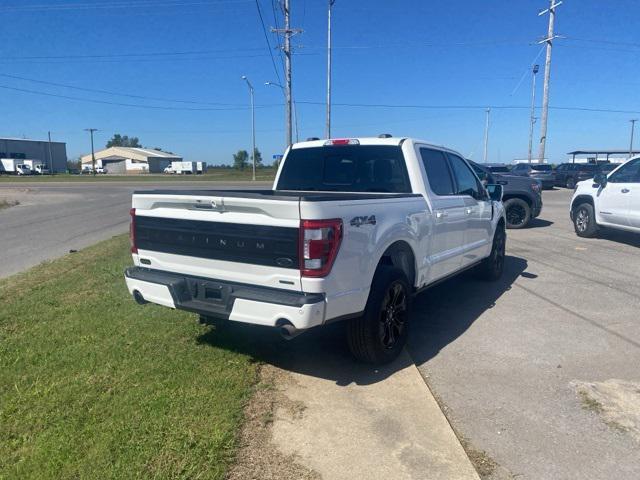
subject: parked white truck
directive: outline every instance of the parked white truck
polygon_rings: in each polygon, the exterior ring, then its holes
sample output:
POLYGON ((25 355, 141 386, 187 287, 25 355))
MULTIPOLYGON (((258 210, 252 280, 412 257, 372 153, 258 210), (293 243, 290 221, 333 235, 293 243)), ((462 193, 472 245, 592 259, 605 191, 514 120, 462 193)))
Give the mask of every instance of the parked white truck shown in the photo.
POLYGON ((2 158, 0 161, 0 173, 2 174, 19 175, 17 176, 28 175, 32 175, 33 173, 30 166, 22 159, 10 159, 2 158))
POLYGON ((200 166, 200 173, 198 170, 198 164, 203 162, 177 161, 173 161, 170 166, 169 166, 164 169, 164 173, 173 174, 191 174, 202 173, 202 166, 200 166))
POLYGON ((421 290, 473 266, 483 278, 494 280, 502 276, 506 236, 500 184, 485 188, 460 153, 418 140, 386 137, 375 138, 317 140, 294 144, 287 152, 279 168, 272 190, 195 190, 191 191, 163 190, 134 192, 131 213, 131 248, 134 264, 125 274, 128 290, 140 304, 148 302, 199 313, 204 321, 233 321, 277 327, 285 337, 292 337, 309 328, 340 320, 348 321, 348 340, 352 353, 363 362, 386 363, 397 356, 405 343, 412 297, 421 290))
POLYGON ((594 237, 602 227, 617 229, 640 233, 640 155, 629 160, 609 173, 597 173, 593 179, 585 180, 578 183, 571 202, 570 213, 576 234, 581 237, 594 237))

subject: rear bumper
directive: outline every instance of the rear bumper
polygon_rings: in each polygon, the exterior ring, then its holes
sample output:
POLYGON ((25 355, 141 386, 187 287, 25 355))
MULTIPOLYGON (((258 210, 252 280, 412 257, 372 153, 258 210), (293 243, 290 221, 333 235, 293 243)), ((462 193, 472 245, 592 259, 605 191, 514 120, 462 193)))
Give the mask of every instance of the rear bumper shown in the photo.
POLYGON ((289 322, 297 329, 305 329, 325 323, 325 294, 308 294, 251 285, 246 285, 212 279, 172 273, 132 266, 125 271, 125 278, 129 292, 139 299, 165 306, 189 311, 208 316, 247 323, 274 327, 289 322))

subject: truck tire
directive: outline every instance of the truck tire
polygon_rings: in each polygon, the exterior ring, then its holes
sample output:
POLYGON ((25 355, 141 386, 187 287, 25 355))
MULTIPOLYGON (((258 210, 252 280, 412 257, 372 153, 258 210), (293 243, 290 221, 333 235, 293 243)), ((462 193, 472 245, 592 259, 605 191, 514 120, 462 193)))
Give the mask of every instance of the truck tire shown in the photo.
POLYGON ((364 313, 361 317, 350 320, 347 326, 347 337, 350 350, 357 359, 363 362, 380 365, 393 361, 401 352, 407 339, 412 293, 410 285, 406 275, 401 269, 389 266, 381 265, 375 274, 364 313))
POLYGON ((568 177, 565 184, 566 188, 571 189, 575 189, 576 185, 576 180, 572 177, 568 177))
POLYGON ((503 202, 506 216, 507 228, 516 229, 522 228, 528 225, 531 219, 531 208, 525 200, 518 198, 511 198, 503 202))
POLYGON ((596 222, 594 210, 593 206, 589 203, 582 203, 575 208, 573 215, 573 221, 575 233, 581 237, 588 238, 593 237, 597 234, 599 227, 596 222))
POLYGON ((487 281, 497 281, 502 275, 504 267, 506 240, 506 232, 503 226, 499 224, 494 235, 491 252, 489 256, 483 260, 477 268, 476 272, 479 279, 487 281))

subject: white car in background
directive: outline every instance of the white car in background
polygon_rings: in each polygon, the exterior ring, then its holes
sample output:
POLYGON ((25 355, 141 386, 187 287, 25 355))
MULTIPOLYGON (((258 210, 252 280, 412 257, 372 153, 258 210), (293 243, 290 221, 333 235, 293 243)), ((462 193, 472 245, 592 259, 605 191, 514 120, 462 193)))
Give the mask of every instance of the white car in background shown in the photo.
POLYGON ((571 203, 570 214, 577 235, 583 237, 594 237, 601 226, 640 233, 640 155, 632 158, 608 174, 602 173, 596 174, 593 179, 586 180, 578 183, 571 203))

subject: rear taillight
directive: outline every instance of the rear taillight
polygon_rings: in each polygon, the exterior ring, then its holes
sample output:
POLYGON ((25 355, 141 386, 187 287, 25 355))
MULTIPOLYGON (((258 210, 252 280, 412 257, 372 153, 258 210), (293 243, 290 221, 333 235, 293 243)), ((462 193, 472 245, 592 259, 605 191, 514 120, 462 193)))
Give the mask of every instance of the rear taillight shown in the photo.
POLYGON ((130 228, 129 232, 130 236, 131 252, 137 254, 138 252, 136 241, 136 214, 135 216, 136 209, 131 207, 130 212, 131 221, 130 219, 130 228))
POLYGON ((532 190, 536 192, 539 192, 541 189, 540 184, 537 182, 533 182, 531 185, 532 190))
POLYGON ((342 238, 342 219, 331 219, 329 220, 301 220, 300 229, 300 267, 301 275, 307 277, 323 277, 329 274, 339 249, 342 238))

